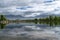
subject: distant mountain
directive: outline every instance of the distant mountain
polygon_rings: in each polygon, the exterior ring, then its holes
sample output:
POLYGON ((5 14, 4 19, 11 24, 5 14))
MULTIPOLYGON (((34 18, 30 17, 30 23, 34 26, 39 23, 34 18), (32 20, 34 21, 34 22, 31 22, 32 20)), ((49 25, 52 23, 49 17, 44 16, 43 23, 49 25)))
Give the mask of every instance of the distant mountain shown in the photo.
POLYGON ((51 15, 52 16, 60 16, 60 14, 42 14, 35 17, 38 17, 36 18, 43 17, 47 17, 51 15))
POLYGON ((23 16, 19 15, 5 15, 5 17, 14 17, 25 18, 23 16))
POLYGON ((25 18, 23 16, 19 15, 5 15, 6 18, 9 19, 13 20, 16 19, 25 18))
POLYGON ((34 17, 26 17, 19 15, 5 15, 6 18, 11 20, 20 19, 29 19, 40 18, 48 17, 49 15, 56 16, 60 16, 60 14, 55 15, 57 14, 40 14, 42 15, 38 15, 34 17))

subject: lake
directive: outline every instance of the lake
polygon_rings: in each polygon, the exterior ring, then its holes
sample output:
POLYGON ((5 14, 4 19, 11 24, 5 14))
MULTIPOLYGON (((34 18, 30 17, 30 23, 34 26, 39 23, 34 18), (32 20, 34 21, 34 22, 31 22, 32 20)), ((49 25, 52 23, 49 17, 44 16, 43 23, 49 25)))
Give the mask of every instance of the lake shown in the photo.
POLYGON ((0 40, 60 40, 60 25, 55 26, 51 26, 47 24, 42 24, 28 23, 10 23, 8 24, 3 24, 5 25, 1 24, 0 25, 0 40))

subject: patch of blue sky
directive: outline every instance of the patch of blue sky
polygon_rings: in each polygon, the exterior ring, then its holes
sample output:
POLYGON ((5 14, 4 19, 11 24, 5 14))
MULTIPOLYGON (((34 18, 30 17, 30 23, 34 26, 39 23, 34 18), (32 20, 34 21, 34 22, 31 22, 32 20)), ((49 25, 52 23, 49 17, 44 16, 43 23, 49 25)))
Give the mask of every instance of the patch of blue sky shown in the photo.
POLYGON ((44 3, 50 3, 56 1, 54 0, 45 0, 44 3))
POLYGON ((26 10, 26 8, 22 7, 20 8, 15 8, 17 9, 26 10))
POLYGON ((24 6, 16 9, 26 10, 28 8, 33 8, 30 6, 24 6))
POLYGON ((33 8, 31 6, 27 6, 27 8, 33 8))

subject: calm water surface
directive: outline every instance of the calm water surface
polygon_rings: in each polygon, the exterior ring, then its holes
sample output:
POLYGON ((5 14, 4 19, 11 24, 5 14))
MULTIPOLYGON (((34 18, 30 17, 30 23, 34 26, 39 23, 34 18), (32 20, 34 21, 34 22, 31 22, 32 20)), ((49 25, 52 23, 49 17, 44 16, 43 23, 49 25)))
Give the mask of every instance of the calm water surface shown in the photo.
MULTIPOLYGON (((27 23, 8 23, 10 24, 6 24, 3 29, 0 29, 0 40, 60 40, 60 26, 59 25, 57 26, 53 26, 53 27, 46 24, 41 24, 27 23)), ((0 27, 1 27, 1 26, 0 25, 0 27)))

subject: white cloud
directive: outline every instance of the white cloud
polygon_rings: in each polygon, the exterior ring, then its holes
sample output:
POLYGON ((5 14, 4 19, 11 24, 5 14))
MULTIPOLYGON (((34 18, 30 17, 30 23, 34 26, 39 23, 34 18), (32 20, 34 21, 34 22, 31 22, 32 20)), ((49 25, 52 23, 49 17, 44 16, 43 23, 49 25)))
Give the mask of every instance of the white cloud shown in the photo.
POLYGON ((43 11, 44 13, 54 13, 54 14, 59 14, 60 13, 60 9, 59 9, 60 8, 60 0, 0 0, 0 3, 1 5, 0 5, 0 15, 2 12, 3 14, 25 15, 25 17, 31 17, 31 16, 34 17, 37 16, 41 14, 41 12, 37 12, 37 11, 43 11), (28 12, 28 15, 25 12, 28 12), (31 13, 29 13, 29 10, 31 13), (17 8, 19 8, 18 10, 17 8), (32 12, 34 12, 33 14, 32 12), (29 8, 30 7, 30 8, 29 8), (56 10, 57 9, 57 10, 56 10), (36 12, 36 13, 35 13, 36 12))

